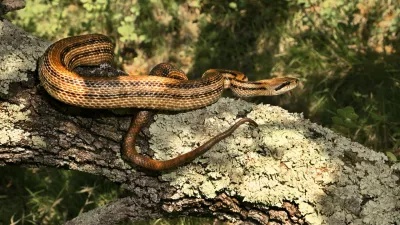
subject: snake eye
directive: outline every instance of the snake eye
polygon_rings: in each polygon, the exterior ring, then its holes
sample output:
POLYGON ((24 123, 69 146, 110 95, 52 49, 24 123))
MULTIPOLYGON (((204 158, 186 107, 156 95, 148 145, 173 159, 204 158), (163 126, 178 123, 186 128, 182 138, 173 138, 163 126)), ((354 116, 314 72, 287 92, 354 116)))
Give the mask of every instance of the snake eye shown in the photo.
POLYGON ((281 84, 277 87, 276 86, 275 91, 278 91, 283 88, 291 84, 291 82, 289 81, 285 81, 285 82, 281 84))

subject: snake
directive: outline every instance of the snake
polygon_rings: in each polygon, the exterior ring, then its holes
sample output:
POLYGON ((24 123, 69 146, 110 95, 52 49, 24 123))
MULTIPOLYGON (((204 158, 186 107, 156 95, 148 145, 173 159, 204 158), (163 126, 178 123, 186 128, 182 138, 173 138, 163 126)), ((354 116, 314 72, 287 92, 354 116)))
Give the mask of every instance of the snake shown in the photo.
POLYGON ((88 34, 64 38, 50 45, 40 59, 38 65, 39 79, 41 84, 49 95, 58 100, 70 105, 86 108, 105 109, 128 108, 136 108, 140 110, 132 120, 122 144, 122 151, 127 159, 132 163, 147 170, 160 171, 173 169, 190 162, 207 151, 214 145, 229 136, 243 123, 249 123, 257 127, 256 122, 248 118, 242 118, 229 128, 193 150, 169 160, 159 161, 138 153, 135 148, 136 137, 149 120, 154 110, 169 111, 186 111, 201 108, 215 103, 221 96, 225 89, 230 89, 235 96, 243 98, 257 96, 265 96, 278 95, 288 92, 297 86, 299 82, 298 78, 285 77, 251 81, 242 73, 234 70, 218 69, 207 69, 199 80, 189 80, 183 71, 168 63, 160 63, 153 68, 148 75, 132 76, 123 76, 117 75, 108 77, 100 76, 82 76, 73 70, 81 66, 98 66, 104 64, 112 64, 113 59, 114 47, 112 40, 107 36, 100 34, 88 34))

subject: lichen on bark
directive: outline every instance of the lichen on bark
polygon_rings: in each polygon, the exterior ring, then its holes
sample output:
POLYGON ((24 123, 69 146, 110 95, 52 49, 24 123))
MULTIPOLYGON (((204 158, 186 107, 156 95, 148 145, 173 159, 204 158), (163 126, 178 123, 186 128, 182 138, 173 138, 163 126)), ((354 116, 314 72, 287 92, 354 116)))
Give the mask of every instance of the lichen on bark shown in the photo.
POLYGON ((388 224, 400 221, 400 188, 397 184, 399 179, 391 166, 387 165, 388 159, 384 154, 376 152, 337 134, 330 130, 317 125, 303 118, 301 114, 290 113, 276 106, 250 104, 244 101, 222 98, 216 103, 206 108, 174 115, 158 115, 155 122, 150 127, 152 138, 150 142, 157 158, 165 160, 173 155, 184 153, 220 132, 226 129, 238 119, 238 115, 246 114, 260 125, 256 128, 243 126, 230 137, 218 144, 205 154, 188 165, 161 176, 163 180, 167 181, 178 190, 182 196, 213 198, 222 192, 241 198, 244 202, 257 203, 280 207, 286 201, 298 203, 300 211, 310 224, 341 224, 345 223, 364 224, 388 224), (346 160, 350 156, 359 160, 346 160))

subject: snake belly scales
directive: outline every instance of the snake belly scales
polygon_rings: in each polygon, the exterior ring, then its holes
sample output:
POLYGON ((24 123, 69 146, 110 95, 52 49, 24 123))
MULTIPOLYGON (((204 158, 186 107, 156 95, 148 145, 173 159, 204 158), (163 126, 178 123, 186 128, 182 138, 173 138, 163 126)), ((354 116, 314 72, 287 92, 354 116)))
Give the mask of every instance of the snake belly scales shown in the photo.
POLYGON ((157 64, 148 75, 136 76, 94 77, 83 77, 74 72, 74 68, 81 66, 97 66, 104 63, 110 64, 113 59, 114 46, 108 37, 100 34, 89 34, 62 39, 52 44, 45 52, 39 63, 39 76, 41 84, 50 95, 58 100, 71 105, 87 108, 101 108, 105 109, 126 108, 137 108, 142 109, 132 121, 122 144, 122 151, 127 159, 134 164, 149 170, 158 171, 172 169, 189 162, 206 152, 214 145, 234 132, 237 127, 246 122, 257 125, 254 121, 248 118, 243 118, 238 121, 227 130, 214 137, 199 147, 189 152, 165 161, 154 160, 149 157, 139 154, 135 149, 136 138, 142 128, 147 122, 152 114, 150 110, 160 110, 179 111, 197 109, 214 103, 220 98, 224 89, 230 88, 234 94, 239 97, 265 96, 282 94, 296 87, 298 83, 297 78, 278 78, 254 81, 248 81, 246 76, 240 72, 231 70, 213 69, 207 70, 199 80, 188 80, 184 72, 167 63, 157 64))

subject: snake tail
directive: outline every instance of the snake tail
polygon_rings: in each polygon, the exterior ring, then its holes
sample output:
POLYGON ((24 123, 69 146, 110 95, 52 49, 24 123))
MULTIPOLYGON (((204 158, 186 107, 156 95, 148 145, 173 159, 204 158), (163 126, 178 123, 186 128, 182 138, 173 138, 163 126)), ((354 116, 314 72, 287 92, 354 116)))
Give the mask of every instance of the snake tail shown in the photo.
POLYGON ((231 135, 238 127, 244 123, 249 123, 254 126, 257 126, 257 123, 253 120, 249 118, 243 118, 238 121, 228 129, 212 138, 200 146, 188 152, 171 159, 163 161, 155 160, 143 155, 138 153, 135 148, 136 138, 141 129, 147 122, 152 114, 150 111, 140 111, 132 121, 129 128, 124 140, 122 148, 124 155, 134 164, 145 169, 155 171, 161 171, 173 169, 183 165, 192 161, 199 156, 200 156, 209 150, 217 143, 231 135))

